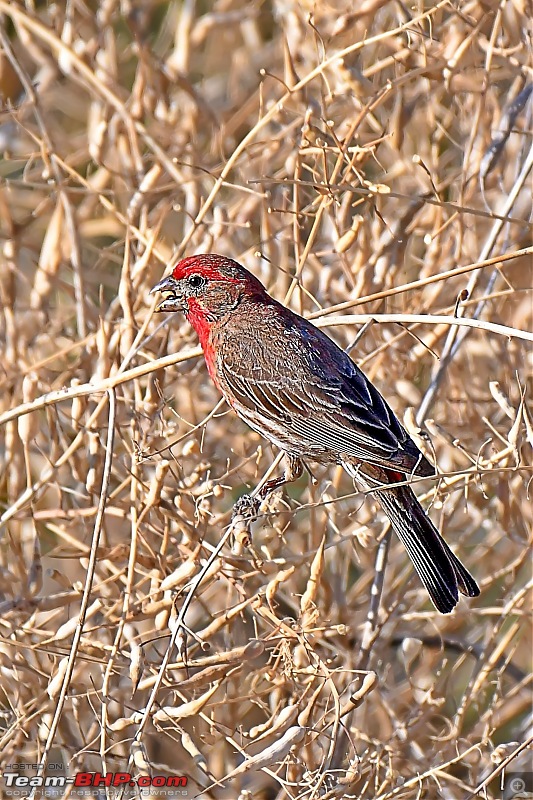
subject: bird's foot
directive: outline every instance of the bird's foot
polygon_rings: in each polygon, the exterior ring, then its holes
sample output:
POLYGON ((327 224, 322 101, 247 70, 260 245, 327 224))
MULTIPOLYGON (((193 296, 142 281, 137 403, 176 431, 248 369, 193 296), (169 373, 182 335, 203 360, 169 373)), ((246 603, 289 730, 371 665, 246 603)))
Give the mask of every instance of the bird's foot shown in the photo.
POLYGON ((264 561, 255 549, 253 545, 250 527, 253 517, 256 516, 262 501, 262 497, 245 494, 238 499, 234 505, 232 519, 235 527, 234 531, 235 539, 235 550, 238 555, 245 549, 249 551, 252 557, 253 562, 255 569, 261 569, 264 561))
POLYGON ((257 515, 262 499, 260 496, 253 496, 249 494, 243 494, 235 503, 233 509, 233 518, 239 517, 249 518, 257 515))

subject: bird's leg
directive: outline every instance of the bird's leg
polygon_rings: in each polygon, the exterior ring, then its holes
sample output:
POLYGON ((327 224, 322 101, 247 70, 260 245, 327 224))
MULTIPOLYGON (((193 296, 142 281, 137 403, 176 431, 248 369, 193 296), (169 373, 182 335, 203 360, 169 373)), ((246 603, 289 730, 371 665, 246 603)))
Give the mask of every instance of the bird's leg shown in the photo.
POLYGON ((274 492, 286 484, 297 480, 303 473, 303 462, 297 457, 286 453, 284 458, 285 462, 285 467, 283 476, 267 481, 258 493, 257 497, 261 503, 269 497, 274 492))
POLYGON ((296 480, 303 474, 303 466, 302 461, 297 457, 285 452, 285 467, 284 474, 280 477, 268 480, 255 496, 246 494, 240 497, 234 505, 233 515, 251 516, 255 516, 263 502, 275 491, 286 484, 296 480))
POLYGON ((261 568, 263 561, 253 546, 250 528, 252 518, 256 516, 262 503, 274 492, 285 484, 296 480, 303 473, 303 464, 299 458, 285 453, 285 467, 283 476, 268 480, 255 496, 247 494, 240 497, 234 505, 233 516, 235 523, 235 530, 236 542, 250 551, 257 569, 261 568))

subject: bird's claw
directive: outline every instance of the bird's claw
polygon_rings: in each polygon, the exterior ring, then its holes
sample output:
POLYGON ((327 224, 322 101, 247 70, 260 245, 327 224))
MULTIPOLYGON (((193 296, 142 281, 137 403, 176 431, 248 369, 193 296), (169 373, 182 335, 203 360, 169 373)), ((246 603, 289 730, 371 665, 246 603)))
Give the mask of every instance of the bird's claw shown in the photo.
POLYGON ((234 504, 232 520, 234 528, 236 552, 240 554, 243 548, 247 549, 251 553, 255 569, 260 570, 263 564, 263 560, 253 547, 250 527, 251 527, 252 518, 256 516, 262 501, 262 497, 245 494, 238 499, 234 504))
POLYGON ((243 494, 235 503, 233 509, 233 518, 240 516, 247 518, 257 515, 261 501, 259 497, 254 497, 249 494, 243 494))

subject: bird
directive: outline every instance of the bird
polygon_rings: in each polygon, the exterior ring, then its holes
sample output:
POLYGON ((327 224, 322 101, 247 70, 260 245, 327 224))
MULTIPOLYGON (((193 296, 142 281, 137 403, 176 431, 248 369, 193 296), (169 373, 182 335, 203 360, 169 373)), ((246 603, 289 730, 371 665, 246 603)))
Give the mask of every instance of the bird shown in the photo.
POLYGON ((261 501, 270 493, 299 477, 308 461, 341 465, 357 484, 375 496, 407 552, 437 611, 450 614, 458 603, 459 593, 474 598, 481 592, 474 578, 452 551, 421 506, 410 485, 411 478, 435 476, 435 470, 397 418, 390 406, 349 355, 321 330, 271 296, 257 277, 236 261, 210 252, 181 259, 150 291, 165 295, 156 307, 156 312, 183 312, 199 338, 210 377, 231 408, 244 422, 283 451, 286 466, 283 476, 267 481, 260 494, 261 501))

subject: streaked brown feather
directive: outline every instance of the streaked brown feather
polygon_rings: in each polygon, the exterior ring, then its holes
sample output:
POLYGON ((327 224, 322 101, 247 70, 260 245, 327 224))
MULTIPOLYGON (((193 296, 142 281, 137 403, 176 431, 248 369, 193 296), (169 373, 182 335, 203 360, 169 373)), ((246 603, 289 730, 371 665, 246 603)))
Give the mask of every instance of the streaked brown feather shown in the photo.
POLYGON ((253 427, 269 436, 274 423, 285 450, 295 455, 312 454, 317 460, 341 462, 343 455, 369 461, 375 464, 421 475, 433 474, 433 469, 420 452, 385 401, 351 359, 328 337, 310 323, 298 317, 269 298, 266 307, 263 300, 260 310, 253 298, 244 300, 231 314, 231 326, 218 325, 212 345, 216 353, 217 384, 230 403, 249 422, 253 416, 253 427))

